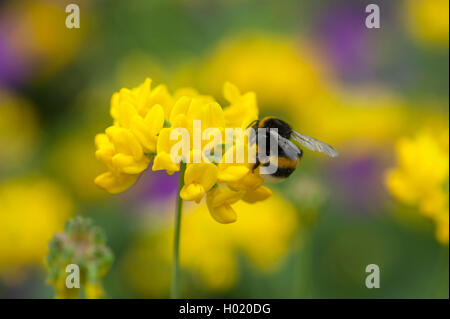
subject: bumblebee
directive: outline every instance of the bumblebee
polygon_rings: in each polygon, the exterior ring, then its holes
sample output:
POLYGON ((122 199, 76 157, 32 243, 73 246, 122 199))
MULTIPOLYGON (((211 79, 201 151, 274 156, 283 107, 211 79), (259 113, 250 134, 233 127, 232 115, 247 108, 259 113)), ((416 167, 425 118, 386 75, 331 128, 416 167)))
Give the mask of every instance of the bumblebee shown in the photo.
POLYGON ((332 157, 337 157, 338 153, 332 146, 313 138, 293 130, 289 124, 273 116, 269 116, 260 120, 256 120, 249 124, 248 128, 253 129, 253 133, 250 142, 251 144, 255 143, 258 148, 258 134, 266 134, 262 139, 266 141, 266 146, 269 145, 269 148, 265 147, 268 160, 262 163, 257 156, 256 161, 253 167, 253 171, 263 166, 267 167, 271 165, 275 166, 276 170, 272 174, 261 175, 264 177, 277 180, 283 179, 289 177, 295 170, 303 155, 303 151, 295 142, 310 150, 320 152, 332 157), (275 158, 269 158, 268 156, 273 153, 273 147, 277 147, 278 156, 275 158), (266 130, 257 130, 261 128, 266 130))

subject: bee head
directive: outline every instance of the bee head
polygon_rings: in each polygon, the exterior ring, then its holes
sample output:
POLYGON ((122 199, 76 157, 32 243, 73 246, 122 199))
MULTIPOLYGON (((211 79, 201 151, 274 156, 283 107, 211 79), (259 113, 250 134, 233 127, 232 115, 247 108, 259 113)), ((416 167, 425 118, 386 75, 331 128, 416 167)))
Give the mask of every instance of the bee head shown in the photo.
POLYGON ((260 121, 260 127, 269 128, 275 128, 278 130, 278 134, 283 137, 287 139, 289 139, 291 135, 292 130, 289 124, 275 117, 267 117, 260 121))

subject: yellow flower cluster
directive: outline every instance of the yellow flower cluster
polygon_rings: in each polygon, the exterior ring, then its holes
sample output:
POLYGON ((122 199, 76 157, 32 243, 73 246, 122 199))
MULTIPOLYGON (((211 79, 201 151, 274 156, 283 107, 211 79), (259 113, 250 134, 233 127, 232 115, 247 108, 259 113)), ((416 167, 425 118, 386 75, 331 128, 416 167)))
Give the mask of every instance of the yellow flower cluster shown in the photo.
POLYGON ((444 244, 448 244, 449 236, 449 132, 448 128, 436 134, 426 131, 421 132, 414 139, 404 138, 398 141, 397 148, 398 163, 397 167, 389 171, 386 178, 386 184, 391 193, 399 200, 409 205, 418 206, 421 213, 435 221, 437 226, 436 235, 438 241, 444 244))
MULTIPOLYGON (((182 252, 180 256, 180 262, 183 270, 194 276, 196 285, 212 291, 225 291, 231 289, 239 280, 241 275, 239 264, 241 255, 261 273, 270 273, 279 269, 293 245, 294 236, 299 226, 297 211, 293 205, 281 196, 275 193, 272 197, 265 201, 254 204, 249 204, 242 201, 236 204, 236 208, 243 212, 240 216, 239 222, 229 225, 225 228, 212 220, 207 213, 208 207, 203 204, 192 207, 187 206, 181 234, 182 252)), ((162 232, 147 231, 129 251, 125 259, 124 267, 132 285, 142 297, 164 298, 168 295, 170 284, 170 264, 172 260, 172 243, 173 229, 169 227, 162 232)))
POLYGON ((29 178, 6 181, 0 185, 0 278, 9 281, 20 280, 26 267, 33 265, 42 265, 48 248, 48 242, 56 231, 63 230, 65 221, 71 214, 73 210, 72 202, 61 190, 59 185, 45 179, 29 178))
POLYGON ((147 79, 143 84, 136 88, 130 90, 125 88, 112 95, 110 113, 114 120, 114 124, 106 129, 105 133, 96 135, 95 141, 97 148, 96 155, 107 167, 108 171, 98 176, 95 180, 96 184, 112 193, 122 192, 134 184, 140 173, 148 167, 150 160, 147 154, 155 153, 157 136, 163 127, 165 116, 172 106, 172 98, 164 86, 159 86, 153 89, 150 88, 151 80, 147 79))
MULTIPOLYGON (((231 205, 240 200, 254 202, 266 199, 271 195, 271 191, 263 185, 263 180, 259 174, 251 170, 252 163, 247 160, 238 164, 229 164, 219 160, 215 163, 200 151, 209 145, 212 149, 225 146, 222 142, 216 142, 215 138, 203 138, 210 128, 218 129, 221 134, 221 141, 226 141, 225 134, 226 128, 245 128, 249 123, 258 118, 258 110, 255 93, 251 92, 242 94, 237 87, 229 83, 224 84, 224 97, 230 104, 224 109, 210 96, 199 95, 194 89, 179 89, 172 97, 163 84, 151 90, 151 80, 147 79, 141 86, 133 89, 123 89, 113 95, 111 102, 111 114, 115 123, 106 129, 105 133, 98 134, 95 139, 97 147, 96 155, 109 170, 95 178, 95 183, 111 193, 119 193, 133 185, 140 173, 144 171, 153 159, 152 170, 165 170, 169 175, 180 170, 180 163, 172 161, 171 150, 177 141, 170 138, 173 133, 184 128, 190 135, 189 159, 199 158, 200 162, 188 161, 184 177, 184 185, 180 192, 181 199, 199 203, 206 195, 206 201, 212 217, 220 223, 231 223, 237 219, 236 214, 231 205), (200 120, 201 128, 200 132, 195 132, 193 124, 200 120), (195 135, 201 135, 201 139, 195 141, 195 135)), ((226 148, 223 157, 229 156, 231 151, 235 153, 236 143, 233 138, 233 144, 226 148)))

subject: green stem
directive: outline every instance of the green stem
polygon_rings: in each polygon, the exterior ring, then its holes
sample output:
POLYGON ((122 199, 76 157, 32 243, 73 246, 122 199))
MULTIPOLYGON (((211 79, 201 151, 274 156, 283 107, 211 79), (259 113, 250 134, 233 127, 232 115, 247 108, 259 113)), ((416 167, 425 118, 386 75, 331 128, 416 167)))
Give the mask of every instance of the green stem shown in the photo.
POLYGON ((180 165, 179 183, 178 190, 177 194, 178 194, 176 210, 174 230, 173 258, 172 267, 171 297, 173 299, 179 299, 179 288, 180 284, 179 279, 179 246, 180 236, 181 222, 183 206, 183 201, 180 196, 180 192, 184 184, 184 177, 186 166, 186 164, 182 162, 180 165))

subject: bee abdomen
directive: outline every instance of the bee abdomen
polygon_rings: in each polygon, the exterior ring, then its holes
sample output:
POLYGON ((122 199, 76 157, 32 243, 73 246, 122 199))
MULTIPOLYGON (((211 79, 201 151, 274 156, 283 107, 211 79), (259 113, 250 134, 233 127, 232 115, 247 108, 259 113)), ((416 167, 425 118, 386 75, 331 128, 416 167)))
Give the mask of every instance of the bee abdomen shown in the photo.
POLYGON ((279 180, 284 179, 290 176, 295 170, 300 159, 300 157, 295 161, 285 157, 278 157, 277 159, 273 159, 269 162, 262 165, 267 166, 271 165, 275 167, 276 167, 276 171, 270 174, 266 174, 268 175, 262 177, 266 179, 279 180))

